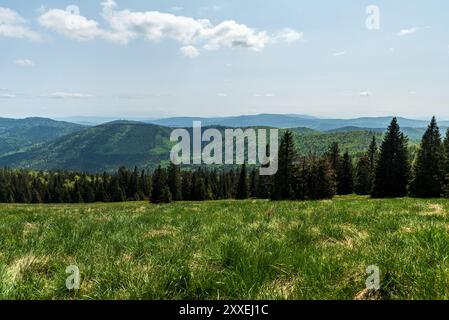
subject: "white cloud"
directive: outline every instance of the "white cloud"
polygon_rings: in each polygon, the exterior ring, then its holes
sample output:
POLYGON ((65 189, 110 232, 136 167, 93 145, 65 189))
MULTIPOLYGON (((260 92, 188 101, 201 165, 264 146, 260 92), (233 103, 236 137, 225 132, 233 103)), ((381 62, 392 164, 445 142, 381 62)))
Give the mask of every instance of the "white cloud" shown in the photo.
POLYGON ((27 21, 16 12, 8 8, 0 7, 0 37, 20 38, 27 39, 34 41, 37 41, 41 39, 40 35, 32 30, 27 26, 27 21))
POLYGON ((408 29, 403 29, 399 31, 398 35, 400 36, 404 36, 407 35, 412 34, 419 30, 417 27, 413 27, 408 29))
POLYGON ((98 37, 107 37, 107 33, 98 26, 98 22, 86 18, 80 15, 74 14, 65 10, 55 9, 51 9, 42 14, 38 19, 39 24, 44 27, 52 30, 67 37, 81 41, 86 40, 92 40, 98 37))
POLYGON ((197 58, 200 54, 198 50, 198 49, 193 46, 183 46, 185 47, 181 47, 180 50, 181 54, 185 57, 191 59, 197 58))
POLYGON ((302 32, 298 32, 295 30, 289 28, 285 28, 285 29, 274 36, 275 39, 284 41, 288 43, 292 43, 298 41, 302 39, 304 35, 302 32))
POLYGON ((268 98, 275 97, 275 95, 271 93, 266 93, 264 94, 254 94, 254 97, 260 98, 263 97, 268 98))
POLYGON ((212 24, 209 19, 199 19, 154 11, 145 11, 117 10, 117 3, 113 0, 107 0, 101 3, 103 8, 101 15, 109 27, 105 28, 100 27, 98 22, 79 15, 75 15, 65 10, 53 9, 47 11, 39 17, 39 23, 43 26, 65 36, 79 40, 92 40, 96 38, 101 38, 124 44, 136 38, 143 38, 150 41, 159 41, 165 39, 170 39, 180 42, 184 47, 200 45, 207 50, 216 50, 224 47, 231 48, 239 47, 261 52, 270 41, 282 40, 289 43, 299 40, 303 34, 288 28, 274 36, 270 37, 266 31, 258 31, 245 25, 232 20, 224 21, 216 25, 212 24))
POLYGON ((14 64, 18 66, 25 67, 32 67, 36 64, 31 60, 27 59, 18 59, 14 61, 14 64))
POLYGON ((53 93, 41 95, 44 97, 59 99, 74 98, 91 98, 94 96, 90 94, 81 93, 67 92, 55 92, 53 93))
POLYGON ((12 93, 6 92, 0 92, 0 99, 11 99, 16 98, 16 95, 12 93))
POLYGON ((342 52, 337 52, 333 53, 333 56, 336 57, 346 55, 346 51, 340 51, 342 52))
POLYGON ((228 95, 224 93, 217 93, 217 97, 228 97, 228 95))
POLYGON ((405 36, 416 33, 418 31, 425 29, 429 29, 432 27, 428 26, 424 26, 426 27, 412 27, 407 29, 403 29, 398 32, 398 36, 405 36))
POLYGON ((372 92, 370 91, 363 91, 358 94, 362 97, 368 97, 372 96, 372 92))

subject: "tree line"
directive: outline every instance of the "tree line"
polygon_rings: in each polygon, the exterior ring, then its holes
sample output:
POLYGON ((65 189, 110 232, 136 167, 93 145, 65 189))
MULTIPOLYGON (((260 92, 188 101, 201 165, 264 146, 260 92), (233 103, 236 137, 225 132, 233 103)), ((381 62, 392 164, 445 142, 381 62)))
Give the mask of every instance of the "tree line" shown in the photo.
POLYGON ((416 197, 449 197, 449 130, 443 140, 434 116, 422 139, 420 146, 413 159, 408 150, 408 139, 401 131, 396 118, 393 119, 379 148, 374 135, 367 151, 356 159, 351 158, 348 151, 342 153, 338 143, 333 143, 325 154, 299 155, 296 150, 292 131, 286 131, 281 138, 278 156, 279 170, 274 176, 261 176, 257 167, 244 165, 237 169, 220 170, 201 167, 194 170, 181 168, 172 164, 167 167, 160 166, 151 173, 145 170, 120 168, 115 174, 93 174, 63 171, 43 172, 5 168, 0 169, 0 203, 80 203, 133 201, 148 200, 154 203, 168 203, 172 201, 195 201, 255 198, 277 200, 307 200, 330 199, 337 195, 345 195, 355 193, 379 198, 411 196, 416 197))

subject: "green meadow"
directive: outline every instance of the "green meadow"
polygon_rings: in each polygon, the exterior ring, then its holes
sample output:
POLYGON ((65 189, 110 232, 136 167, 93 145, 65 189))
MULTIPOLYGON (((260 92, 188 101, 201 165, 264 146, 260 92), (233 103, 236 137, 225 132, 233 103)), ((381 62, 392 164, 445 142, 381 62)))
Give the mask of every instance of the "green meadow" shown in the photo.
POLYGON ((113 204, 57 205, 0 205, 0 299, 449 299, 449 201, 442 199, 409 199, 372 200, 364 197, 338 197, 331 201, 291 202, 276 202, 253 200, 156 205, 143 202, 113 204), (380 270, 381 289, 376 291, 365 290, 366 268, 375 264, 380 270), (81 274, 80 290, 71 291, 66 288, 66 268, 69 264, 78 266, 81 274))

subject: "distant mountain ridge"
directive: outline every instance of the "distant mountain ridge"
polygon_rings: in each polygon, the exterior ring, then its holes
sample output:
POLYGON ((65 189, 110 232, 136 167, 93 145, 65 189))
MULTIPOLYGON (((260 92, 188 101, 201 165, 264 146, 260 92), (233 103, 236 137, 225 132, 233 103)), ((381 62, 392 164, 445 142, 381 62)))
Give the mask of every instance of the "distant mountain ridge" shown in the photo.
MULTIPOLYGON (((390 124, 392 117, 364 117, 352 119, 325 119, 302 115, 258 114, 260 115, 247 115, 231 117, 218 117, 214 118, 196 117, 177 117, 146 121, 144 122, 171 127, 191 127, 194 121, 201 121, 204 126, 210 126, 215 125, 231 127, 262 126, 270 126, 280 128, 292 128, 303 127, 321 131, 326 131, 338 129, 344 127, 355 127, 372 129, 385 128, 390 124)), ((429 121, 409 119, 402 117, 398 117, 398 122, 402 127, 419 128, 425 128, 429 121)), ((449 121, 444 121, 440 122, 441 126, 449 126, 449 121)))

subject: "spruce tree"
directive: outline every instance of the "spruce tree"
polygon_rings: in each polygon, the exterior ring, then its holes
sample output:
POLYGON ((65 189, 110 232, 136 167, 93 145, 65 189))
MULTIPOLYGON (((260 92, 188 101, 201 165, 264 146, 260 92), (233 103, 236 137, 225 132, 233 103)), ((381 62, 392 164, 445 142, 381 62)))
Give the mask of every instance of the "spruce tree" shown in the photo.
POLYGON ((410 169, 407 146, 408 140, 401 131, 396 118, 394 118, 388 128, 380 148, 380 152, 376 166, 374 184, 372 196, 377 198, 396 197, 402 197, 407 195, 407 189, 410 173, 410 169))
POLYGON ((178 201, 182 200, 182 183, 180 171, 179 167, 172 163, 171 162, 168 171, 168 186, 169 186, 173 201, 178 201))
POLYGON ((339 171, 341 162, 340 151, 338 142, 333 142, 335 143, 332 143, 328 150, 327 155, 331 167, 337 175, 339 171))
POLYGON ((192 177, 191 199, 195 201, 204 201, 209 199, 208 192, 205 179, 203 173, 201 169, 200 169, 194 173, 192 177))
POLYGON ((446 134, 443 140, 442 145, 443 154, 442 161, 442 173, 443 177, 442 188, 442 196, 446 198, 449 198, 449 127, 446 131, 446 134))
POLYGON ((342 195, 346 195, 354 193, 354 171, 352 161, 348 151, 346 151, 343 157, 338 173, 338 183, 337 187, 338 191, 338 194, 342 195))
POLYGON ((444 151, 439 130, 436 119, 434 116, 426 131, 423 136, 420 146, 413 164, 412 173, 412 177, 409 190, 411 196, 427 198, 432 197, 440 197, 442 194, 442 186, 444 183, 444 173, 443 169, 444 151))
POLYGON ((182 199, 186 201, 188 201, 192 200, 192 195, 191 197, 192 191, 192 174, 189 172, 183 172, 182 177, 182 199))
POLYGON ((255 198, 257 198, 257 188, 259 175, 257 173, 257 169, 253 168, 255 169, 251 170, 250 176, 249 179, 249 193, 250 197, 255 198))
POLYGON ((248 177, 247 175, 246 166, 247 165, 243 164, 240 172, 240 176, 237 188, 236 195, 236 199, 241 200, 248 199, 249 197, 248 177))
POLYGON ((274 177, 273 190, 271 196, 272 200, 285 200, 289 199, 291 200, 295 199, 295 194, 294 190, 295 182, 295 167, 294 163, 296 159, 296 155, 294 143, 293 138, 293 133, 287 130, 281 139, 278 155, 278 170, 274 177))
POLYGON ((371 193, 372 185, 371 181, 372 181, 371 165, 369 156, 366 154, 359 158, 356 168, 354 190, 357 194, 362 195, 368 195, 371 193))
POLYGON ((167 175, 166 170, 159 166, 155 171, 153 175, 152 184, 152 191, 150 199, 152 203, 157 203, 155 204, 164 203, 171 203, 172 197, 168 184, 167 179, 167 175))
POLYGON ((335 173, 331 166, 329 162, 328 157, 314 157, 309 158, 306 164, 306 174, 305 197, 310 200, 331 199, 335 195, 336 191, 336 184, 335 173))

